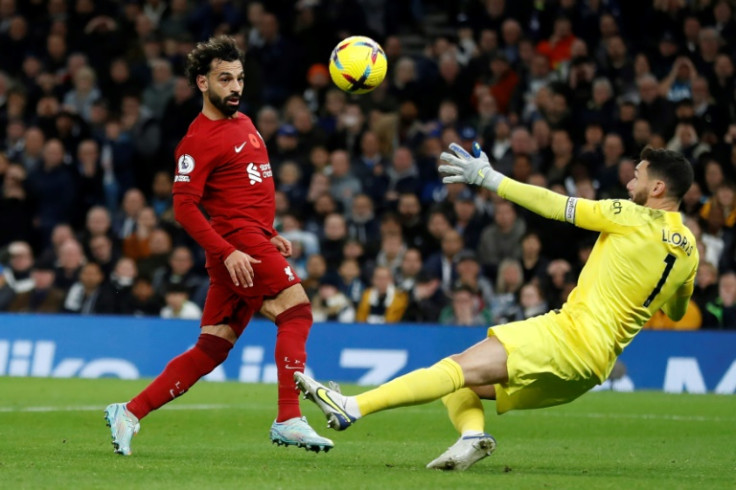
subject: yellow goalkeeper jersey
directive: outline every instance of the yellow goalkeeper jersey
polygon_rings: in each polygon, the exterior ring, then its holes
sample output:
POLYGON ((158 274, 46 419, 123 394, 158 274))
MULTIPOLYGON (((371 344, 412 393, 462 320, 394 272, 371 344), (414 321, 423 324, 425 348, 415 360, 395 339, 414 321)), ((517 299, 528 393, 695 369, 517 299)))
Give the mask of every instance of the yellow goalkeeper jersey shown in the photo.
POLYGON ((654 209, 623 200, 607 200, 595 201, 558 195, 545 189, 521 184, 510 179, 504 179, 498 194, 543 216, 569 222, 579 227, 600 232, 599 237, 579 277, 577 286, 570 294, 561 311, 570 319, 577 335, 566 337, 581 345, 574 346, 578 352, 585 352, 588 359, 593 360, 601 379, 605 379, 614 360, 630 342, 649 318, 662 307, 667 312, 668 302, 686 299, 692 295, 698 262, 698 254, 694 236, 683 223, 679 213, 654 209))

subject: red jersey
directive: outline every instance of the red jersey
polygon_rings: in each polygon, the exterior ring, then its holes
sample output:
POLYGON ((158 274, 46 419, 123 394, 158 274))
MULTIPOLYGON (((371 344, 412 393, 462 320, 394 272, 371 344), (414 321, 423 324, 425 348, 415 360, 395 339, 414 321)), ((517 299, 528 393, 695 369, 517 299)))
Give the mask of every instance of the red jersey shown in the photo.
POLYGON ((273 225, 275 214, 274 184, 265 142, 257 131, 250 118, 239 112, 232 119, 212 120, 200 113, 190 125, 187 133, 177 147, 175 154, 177 165, 173 188, 175 216, 184 228, 205 250, 209 258, 215 256, 223 260, 236 249, 226 240, 228 235, 237 230, 247 228, 264 234, 268 237, 276 235, 273 225), (197 207, 200 204, 209 217, 211 224, 207 222, 197 207))

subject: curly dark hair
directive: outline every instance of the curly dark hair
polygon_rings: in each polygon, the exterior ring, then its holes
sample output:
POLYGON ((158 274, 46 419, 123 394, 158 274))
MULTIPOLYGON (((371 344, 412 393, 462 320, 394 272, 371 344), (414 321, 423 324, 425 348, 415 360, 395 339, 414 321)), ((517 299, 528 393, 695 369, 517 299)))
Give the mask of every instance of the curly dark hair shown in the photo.
POLYGON ((212 37, 207 41, 198 43, 194 49, 187 55, 186 70, 187 78, 190 84, 196 88, 196 82, 199 75, 207 75, 211 68, 211 64, 213 60, 217 59, 230 62, 239 60, 244 62, 244 54, 238 47, 235 40, 231 36, 221 35, 220 36, 212 37))

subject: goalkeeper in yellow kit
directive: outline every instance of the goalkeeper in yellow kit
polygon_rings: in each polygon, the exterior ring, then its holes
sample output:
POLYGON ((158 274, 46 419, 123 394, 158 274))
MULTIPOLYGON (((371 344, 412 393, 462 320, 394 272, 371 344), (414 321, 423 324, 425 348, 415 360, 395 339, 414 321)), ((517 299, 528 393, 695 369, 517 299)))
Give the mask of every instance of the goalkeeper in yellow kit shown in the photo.
POLYGON ((607 378, 617 358, 653 313, 661 309, 675 321, 684 315, 693 289, 698 261, 698 253, 693 235, 683 224, 678 211, 680 200, 692 183, 693 171, 688 161, 676 152, 647 148, 642 153, 633 178, 627 185, 631 201, 607 200, 595 201, 560 195, 545 189, 520 183, 495 171, 476 143, 473 157, 457 144, 449 147, 455 154, 443 153, 440 158, 447 163, 438 169, 446 175, 442 182, 480 185, 544 217, 568 222, 585 229, 599 231, 600 235, 574 289, 561 309, 522 321, 489 328, 487 338, 461 353, 449 357, 428 368, 416 370, 357 396, 345 396, 300 373, 295 374, 296 385, 325 413, 332 428, 342 430, 368 414, 394 407, 425 403, 441 397, 461 438, 451 447, 427 466, 431 468, 463 470, 495 450, 496 441, 484 431, 484 416, 480 399, 495 399, 498 414, 514 409, 540 408, 570 402, 607 378))

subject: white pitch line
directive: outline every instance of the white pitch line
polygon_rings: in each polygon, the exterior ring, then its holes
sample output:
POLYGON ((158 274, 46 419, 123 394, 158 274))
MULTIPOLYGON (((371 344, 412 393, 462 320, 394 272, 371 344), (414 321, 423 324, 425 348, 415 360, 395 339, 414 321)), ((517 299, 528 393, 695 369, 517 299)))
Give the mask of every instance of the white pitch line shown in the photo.
POLYGON ((736 418, 726 417, 716 417, 693 415, 648 414, 603 413, 582 413, 542 412, 536 411, 533 416, 576 418, 607 419, 631 419, 654 420, 688 421, 703 422, 736 422, 736 418))
MULTIPOLYGON (((103 411, 106 406, 86 405, 79 405, 77 406, 40 406, 18 407, 0 407, 0 413, 19 413, 21 412, 30 413, 68 412, 77 411, 103 411)), ((248 405, 212 404, 178 404, 165 407, 166 410, 212 410, 236 408, 246 408, 248 405)))
MULTIPOLYGON (((736 418, 730 417, 716 417, 692 415, 646 414, 602 413, 598 412, 584 413, 572 413, 556 411, 534 411, 534 413, 528 412, 509 412, 511 416, 580 418, 597 419, 629 419, 652 420, 684 421, 699 422, 736 422, 736 418)), ((93 405, 61 406, 0 407, 0 413, 43 413, 85 411, 103 411, 105 407, 93 405)), ((196 411, 230 409, 246 409, 261 408, 263 405, 253 404, 175 404, 162 407, 163 410, 196 411)), ((414 408, 402 409, 403 413, 415 412, 420 414, 421 410, 414 408)))

